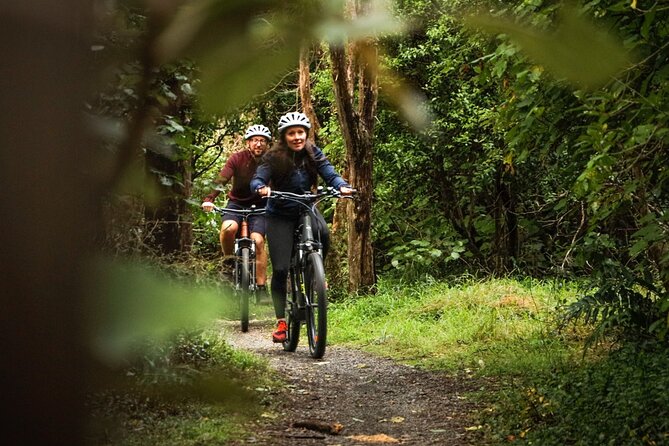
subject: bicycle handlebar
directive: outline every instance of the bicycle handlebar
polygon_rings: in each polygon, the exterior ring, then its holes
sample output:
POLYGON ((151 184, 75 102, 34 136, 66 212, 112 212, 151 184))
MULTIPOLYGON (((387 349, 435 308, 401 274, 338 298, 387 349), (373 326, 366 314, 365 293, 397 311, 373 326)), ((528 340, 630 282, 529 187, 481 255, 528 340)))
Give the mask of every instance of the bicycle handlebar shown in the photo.
POLYGON ((227 213, 233 213, 244 216, 261 215, 265 213, 265 208, 251 209, 242 209, 222 208, 215 205, 212 210, 220 214, 227 213))
POLYGON ((357 192, 355 189, 351 189, 351 194, 342 194, 339 190, 329 187, 324 189, 319 187, 317 193, 307 192, 302 194, 298 194, 290 192, 271 190, 268 198, 273 199, 297 201, 301 202, 318 200, 319 199, 331 197, 334 198, 347 198, 352 199, 357 192))
POLYGON ((310 212, 312 212, 316 205, 327 198, 344 198, 353 199, 353 197, 358 191, 354 189, 351 189, 351 194, 344 195, 338 190, 331 187, 324 188, 319 186, 316 193, 307 192, 300 194, 289 192, 270 190, 269 199, 283 200, 287 200, 295 202, 310 212))

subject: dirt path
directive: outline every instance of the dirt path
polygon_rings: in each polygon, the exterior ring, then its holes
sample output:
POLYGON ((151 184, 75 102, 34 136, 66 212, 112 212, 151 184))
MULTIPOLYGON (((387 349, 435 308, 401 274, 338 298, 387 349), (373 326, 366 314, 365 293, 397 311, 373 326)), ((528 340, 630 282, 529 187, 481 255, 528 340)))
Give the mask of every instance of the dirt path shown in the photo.
POLYGON ((259 432, 247 438, 241 439, 235 444, 282 445, 358 445, 381 444, 423 445, 465 445, 480 444, 475 431, 465 429, 473 423, 467 417, 476 407, 464 396, 481 385, 472 380, 423 371, 355 350, 329 346, 323 360, 314 360, 309 356, 305 338, 301 340, 296 353, 288 353, 270 342, 271 321, 252 321, 249 332, 242 333, 233 325, 224 330, 231 344, 267 358, 272 366, 286 378, 288 392, 277 396, 283 400, 279 404, 280 416, 257 424, 259 432))

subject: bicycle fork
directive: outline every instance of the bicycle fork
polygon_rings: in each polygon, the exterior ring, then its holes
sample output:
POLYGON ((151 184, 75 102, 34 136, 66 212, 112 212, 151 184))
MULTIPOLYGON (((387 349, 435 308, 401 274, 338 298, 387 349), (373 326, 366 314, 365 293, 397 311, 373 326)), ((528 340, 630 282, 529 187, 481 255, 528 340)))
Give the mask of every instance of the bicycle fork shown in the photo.
POLYGON ((294 257, 289 271, 291 288, 290 292, 293 294, 293 299, 288 300, 288 304, 291 306, 291 311, 296 319, 302 321, 306 320, 305 305, 305 294, 304 283, 301 276, 299 266, 295 263, 296 258, 294 257))
POLYGON ((235 279, 236 288, 239 290, 240 284, 239 276, 241 272, 240 259, 242 255, 241 249, 245 247, 249 249, 249 270, 250 274, 249 287, 250 291, 256 291, 256 250, 255 241, 249 236, 248 225, 248 220, 242 219, 239 237, 236 238, 234 244, 234 250, 236 258, 235 279))

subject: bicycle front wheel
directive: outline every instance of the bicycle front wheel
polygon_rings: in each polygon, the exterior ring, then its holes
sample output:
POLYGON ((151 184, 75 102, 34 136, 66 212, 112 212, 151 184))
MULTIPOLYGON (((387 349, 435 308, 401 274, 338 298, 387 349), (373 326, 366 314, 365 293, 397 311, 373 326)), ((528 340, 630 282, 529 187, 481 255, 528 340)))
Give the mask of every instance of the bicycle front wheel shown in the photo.
POLYGON ((250 284, 250 252, 249 248, 242 248, 239 268, 239 289, 241 318, 241 332, 248 332, 249 322, 249 316, 250 284))
POLYGON ((316 359, 320 358, 324 355, 325 351, 327 332, 327 302, 324 267, 322 258, 319 253, 310 253, 306 260, 305 275, 306 307, 306 313, 307 335, 309 343, 309 348, 311 356, 316 359))

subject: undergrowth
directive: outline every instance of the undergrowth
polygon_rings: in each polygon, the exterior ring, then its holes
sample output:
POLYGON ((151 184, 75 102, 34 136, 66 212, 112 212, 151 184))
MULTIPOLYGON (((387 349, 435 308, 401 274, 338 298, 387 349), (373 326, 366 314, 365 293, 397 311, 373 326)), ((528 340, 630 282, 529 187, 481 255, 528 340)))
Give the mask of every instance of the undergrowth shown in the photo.
POLYGON ((169 342, 138 346, 138 354, 117 370, 109 371, 90 394, 88 406, 89 416, 87 444, 104 445, 144 445, 148 444, 179 445, 222 444, 243 434, 242 426, 248 427, 253 420, 262 419, 262 410, 271 403, 267 398, 276 384, 268 370, 266 362, 248 353, 234 350, 222 341, 218 332, 205 332, 179 333, 169 342))
POLYGON ((88 390, 86 443, 93 445, 184 445, 223 444, 248 434, 248 429, 261 422, 265 411, 271 412, 271 396, 281 386, 270 372, 266 362, 249 353, 235 350, 225 342, 216 326, 217 318, 235 319, 238 314, 234 293, 221 279, 219 259, 190 258, 186 259, 156 258, 151 262, 130 256, 106 261, 101 264, 106 273, 106 282, 90 311, 91 334, 92 345, 99 361, 88 390))
POLYGON ((612 351, 598 362, 582 362, 576 366, 551 370, 505 387, 488 411, 482 421, 491 439, 502 444, 511 441, 518 443, 549 446, 568 445, 669 445, 669 375, 665 372, 669 367, 669 358, 666 347, 656 342, 644 343, 631 343, 612 351))

